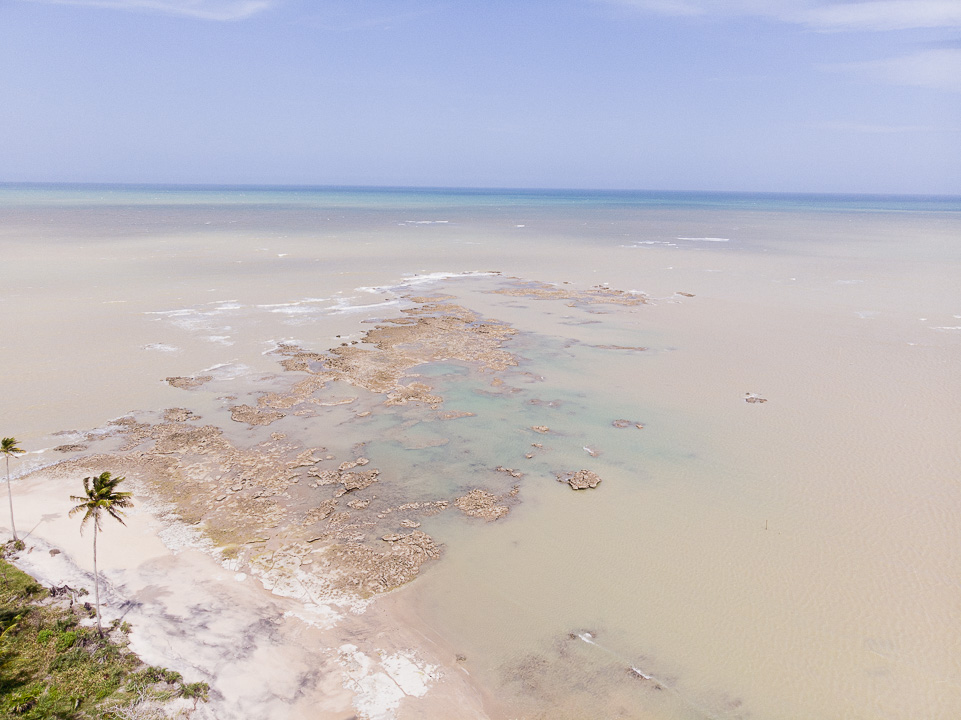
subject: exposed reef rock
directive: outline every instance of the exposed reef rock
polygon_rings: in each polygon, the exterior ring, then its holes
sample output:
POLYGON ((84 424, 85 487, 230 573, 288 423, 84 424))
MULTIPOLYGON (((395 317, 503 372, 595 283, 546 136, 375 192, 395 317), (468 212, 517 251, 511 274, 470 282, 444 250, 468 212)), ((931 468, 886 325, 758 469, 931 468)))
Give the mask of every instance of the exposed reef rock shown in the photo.
POLYGON ((193 419, 197 419, 197 416, 189 410, 185 408, 169 408, 164 411, 163 417, 166 422, 185 422, 193 419))
POLYGON ((559 482, 567 482, 573 490, 591 489, 596 488, 602 479, 594 472, 587 470, 579 470, 579 471, 563 474, 558 476, 559 482))
POLYGON ((291 393, 273 394, 261 399, 260 404, 276 408, 288 408, 300 402, 309 402, 311 394, 333 380, 340 380, 386 396, 385 405, 402 405, 416 401, 436 409, 444 399, 431 392, 432 388, 423 382, 401 382, 410 369, 430 361, 457 360, 479 365, 482 370, 499 371, 517 364, 516 358, 500 346, 517 331, 503 323, 480 319, 476 314, 461 306, 447 303, 423 302, 416 307, 403 310, 405 316, 385 321, 368 330, 359 344, 336 347, 325 353, 308 352, 292 344, 280 344, 275 352, 283 356, 282 365, 287 370, 311 373, 314 377, 298 385, 291 393))
POLYGON ((616 428, 621 429, 627 428, 632 426, 638 429, 644 429, 644 424, 639 422, 623 419, 618 419, 613 421, 612 421, 611 425, 616 428))
POLYGON ((259 425, 266 426, 286 416, 281 412, 256 408, 248 405, 231 406, 231 419, 237 422, 246 423, 250 425, 259 425))
POLYGON ((480 489, 473 489, 467 495, 457 498, 453 503, 466 515, 481 518, 489 522, 501 518, 509 513, 509 507, 505 505, 497 505, 499 497, 480 489))
POLYGON ((575 305, 579 303, 590 304, 611 304, 632 306, 650 303, 649 297, 641 293, 613 289, 603 285, 597 285, 587 290, 580 291, 541 282, 527 282, 517 280, 511 287, 490 291, 494 294, 545 299, 571 300, 575 305))
POLYGON ((442 420, 452 420, 467 417, 476 417, 475 413, 467 411, 442 411, 437 414, 437 419, 442 420))
POLYGON ((420 304, 444 302, 445 301, 456 299, 455 295, 443 294, 442 295, 426 296, 412 296, 406 297, 409 301, 420 304))
POLYGON ((755 393, 746 393, 745 402, 752 403, 766 403, 768 400, 755 393))
MULTIPOLYGON (((125 440, 119 452, 69 460, 57 466, 57 472, 80 476, 98 473, 105 467, 137 480, 148 494, 174 507, 178 518, 194 528, 239 567, 247 566, 280 591, 301 592, 305 582, 316 592, 364 596, 389 590, 415 577, 422 564, 439 556, 440 549, 420 527, 420 519, 447 509, 449 499, 391 504, 368 493, 383 477, 360 453, 340 462, 322 449, 300 447, 279 432, 250 447, 237 447, 218 426, 187 423, 199 418, 186 408, 168 408, 156 424, 130 416, 110 422, 108 427, 125 440)), ((268 425, 288 415, 306 416, 320 407, 354 403, 355 397, 334 397, 323 392, 331 381, 342 381, 385 396, 384 407, 418 403, 436 409, 443 400, 428 384, 414 379, 411 369, 428 362, 454 359, 488 373, 503 370, 518 363, 501 345, 517 332, 506 324, 483 319, 459 305, 445 303, 446 297, 422 297, 416 306, 367 330, 362 341, 316 354, 288 344, 276 349, 285 370, 306 374, 287 389, 262 394, 256 401, 229 406, 231 419, 254 427, 268 425)), ((492 520, 508 513, 499 496, 476 494, 463 501, 463 511, 492 520)), ((195 389, 214 378, 204 375, 167 377, 171 387, 195 389)), ((468 417, 470 412, 438 413, 437 419, 468 417)), ((86 447, 78 444, 66 447, 77 451, 86 447)), ((367 409, 356 417, 371 415, 367 409)))
POLYGON ((388 398, 385 404, 390 405, 401 405, 413 401, 425 403, 433 409, 437 408, 443 400, 440 396, 431 394, 431 387, 422 383, 415 382, 408 385, 398 385, 397 389, 388 394, 388 398))
POLYGON ((74 478, 99 473, 106 467, 137 481, 151 496, 173 503, 180 521, 195 527, 228 557, 247 563, 271 585, 283 592, 294 581, 295 568, 310 567, 311 577, 298 580, 334 597, 366 596, 389 590, 414 578, 423 563, 439 557, 440 550, 428 534, 415 529, 421 524, 410 516, 428 516, 446 508, 449 502, 407 503, 396 507, 372 506, 370 496, 345 503, 351 511, 339 507, 340 496, 363 492, 378 480, 380 469, 357 470, 371 462, 362 456, 325 471, 318 466, 333 456, 317 457, 322 448, 300 449, 286 441, 285 436, 275 432, 269 440, 247 449, 238 448, 225 438, 221 428, 173 423, 147 424, 124 417, 112 424, 135 452, 92 455, 62 462, 43 471, 74 478), (389 522, 414 531, 397 538, 387 550, 370 547, 364 542, 375 535, 377 527, 389 522), (301 477, 317 479, 308 494, 299 489, 301 477))
POLYGON ((378 551, 364 544, 350 543, 332 547, 325 555, 324 559, 338 587, 343 590, 355 592, 363 597, 386 591, 404 584, 415 578, 424 562, 440 557, 441 551, 430 536, 417 529, 406 535, 397 533, 388 535, 383 538, 388 544, 387 551, 378 551))
POLYGON ((265 394, 258 399, 258 407, 263 408, 270 408, 276 410, 286 410, 298 405, 306 403, 329 406, 354 402, 357 398, 340 398, 333 400, 323 400, 312 397, 315 392, 325 386, 325 379, 316 377, 309 377, 297 383, 285 393, 279 393, 273 392, 265 394))
POLYGON ((649 348, 641 346, 627 346, 607 344, 605 345, 593 345, 589 346, 597 349, 614 350, 619 350, 635 352, 644 352, 649 350, 649 348))
POLYGON ((309 510, 306 514, 301 524, 307 526, 316 524, 330 516, 336 508, 338 502, 333 499, 329 499, 322 502, 317 506, 309 510))
POLYGON ((202 376, 170 376, 165 379, 167 383, 173 387, 184 389, 192 389, 201 386, 207 382, 213 380, 213 376, 207 375, 202 376))
POLYGON ((379 469, 373 469, 363 472, 354 472, 350 470, 360 464, 356 462, 343 462, 338 469, 328 469, 312 468, 307 471, 307 475, 317 478, 311 487, 341 484, 340 488, 335 491, 335 496, 339 497, 349 492, 364 489, 376 482, 380 473, 379 469))
MULTIPOLYGON (((340 482, 343 486, 342 493, 347 493, 352 491, 365 489, 376 481, 380 472, 377 468, 364 472, 342 472, 340 478, 340 482)), ((339 490, 337 495, 341 494, 339 490)))
MULTIPOLYGON (((507 491, 504 485, 525 474, 512 467, 498 466, 490 475, 491 489, 467 486, 461 498, 421 496, 424 489, 375 466, 381 456, 359 443, 348 449, 308 447, 304 441, 317 435, 307 420, 330 406, 357 405, 330 412, 324 431, 336 443, 341 425, 372 416, 372 427, 405 447, 435 447, 450 442, 441 432, 413 430, 417 424, 473 417, 473 412, 440 410, 443 400, 428 373, 418 374, 418 368, 428 363, 453 362, 483 376, 492 397, 506 397, 520 390, 498 376, 519 363, 506 346, 517 331, 506 323, 486 318, 454 302, 451 296, 436 294, 408 298, 414 305, 392 319, 371 321, 362 337, 320 353, 281 343, 273 353, 287 373, 272 379, 268 393, 222 396, 232 420, 251 426, 238 430, 220 410, 205 410, 206 423, 185 406, 123 417, 96 431, 70 433, 58 450, 70 453, 103 446, 111 452, 71 458, 43 471, 74 478, 98 474, 105 469, 134 481, 138 491, 177 521, 184 536, 208 542, 233 567, 253 573, 276 592, 346 603, 395 588, 415 578, 423 564, 438 558, 443 550, 420 528, 423 518, 452 510, 490 522, 506 517, 518 494, 518 485, 507 491), (263 427, 281 420, 286 434, 271 433, 263 427), (355 387, 357 396, 344 397, 345 384, 355 387), (381 397, 372 405, 369 392, 381 397)), ((600 287, 583 292, 537 283, 514 283, 501 294, 561 299, 584 304, 640 305, 646 297, 600 287)), ((576 489, 597 487, 600 477, 583 469, 560 478, 576 489)), ((170 386, 193 390, 215 379, 214 375, 166 377, 170 386)), ((548 451, 535 441, 525 457, 548 451)), ((544 379, 534 373, 514 373, 534 383, 544 379)), ((552 433, 547 425, 531 425, 530 432, 552 433)), ((536 400, 530 402, 554 408, 560 403, 536 400)))

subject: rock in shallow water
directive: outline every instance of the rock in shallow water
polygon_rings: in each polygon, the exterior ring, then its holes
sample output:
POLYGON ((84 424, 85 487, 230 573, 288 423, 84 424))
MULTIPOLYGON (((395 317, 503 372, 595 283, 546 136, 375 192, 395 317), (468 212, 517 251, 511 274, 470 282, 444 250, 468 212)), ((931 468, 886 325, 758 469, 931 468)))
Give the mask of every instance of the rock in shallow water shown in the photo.
POLYGON ((594 472, 587 470, 580 470, 558 477, 559 481, 566 481, 574 490, 591 489, 596 488, 602 479, 594 472))
POLYGON ((455 500, 454 504, 466 515, 481 518, 489 522, 501 518, 509 512, 509 508, 504 505, 497 505, 498 497, 480 489, 473 489, 466 495, 455 500))

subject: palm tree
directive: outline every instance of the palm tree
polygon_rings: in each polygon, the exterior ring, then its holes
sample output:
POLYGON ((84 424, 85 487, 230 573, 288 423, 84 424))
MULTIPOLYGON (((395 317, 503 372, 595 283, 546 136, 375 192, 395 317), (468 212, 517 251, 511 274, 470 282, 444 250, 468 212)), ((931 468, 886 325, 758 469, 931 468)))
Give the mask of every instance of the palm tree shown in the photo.
POLYGON ((21 454, 26 452, 17 446, 16 438, 8 437, 0 440, 0 452, 6 457, 6 474, 12 533, 14 543, 20 542, 15 528, 12 495, 10 483, 10 475, 9 460, 12 455, 21 454))
POLYGON ((105 513, 125 525, 120 509, 132 507, 131 493, 117 491, 117 486, 124 481, 125 477, 113 478, 110 472, 104 472, 97 476, 83 479, 85 496, 71 496, 70 499, 79 503, 69 511, 69 516, 81 511, 85 513, 81 522, 81 535, 88 520, 94 518, 93 557, 95 580, 95 595, 98 633, 102 635, 99 593, 99 577, 97 567, 97 535, 101 530, 101 517, 105 513))

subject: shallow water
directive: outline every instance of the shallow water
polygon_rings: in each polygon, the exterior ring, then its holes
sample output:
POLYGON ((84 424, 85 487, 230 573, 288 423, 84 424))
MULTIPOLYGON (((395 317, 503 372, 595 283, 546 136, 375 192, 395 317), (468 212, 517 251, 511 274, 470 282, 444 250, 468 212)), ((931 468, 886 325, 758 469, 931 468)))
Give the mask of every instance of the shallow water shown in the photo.
MULTIPOLYGON (((0 354, 6 377, 2 403, 9 430, 31 451, 57 444, 56 430, 92 428, 129 411, 184 406, 229 425, 226 395, 244 396, 277 381, 276 341, 291 340, 318 351, 360 338, 370 319, 396 317, 400 294, 450 292, 462 304, 521 331, 505 345, 521 364, 495 376, 452 361, 414 369, 445 398, 443 408, 475 415, 433 423, 416 407, 395 408, 359 423, 335 407, 313 424, 283 427, 345 448, 367 440, 366 453, 405 498, 428 499, 481 487, 499 493, 521 488, 510 515, 490 524, 448 513, 425 521, 423 528, 446 545, 445 556, 395 597, 487 692, 492 717, 761 718, 947 718, 961 715, 961 530, 959 353, 961 341, 961 202, 948 199, 818 198, 763 196, 229 190, 6 187, 0 188, 3 329, 0 354), (595 284, 650 293, 652 304, 624 307, 491 294, 505 278, 441 274, 487 271, 585 289, 595 284), (585 468, 604 478, 597 490, 573 492, 554 475, 585 468), (203 374, 210 367, 216 381, 188 394, 162 382, 166 376, 203 374), (494 470, 497 465, 521 470, 520 480, 494 470), (745 403, 748 392, 768 402, 745 403)), ((23 466, 57 459, 48 452, 27 457, 23 466)))

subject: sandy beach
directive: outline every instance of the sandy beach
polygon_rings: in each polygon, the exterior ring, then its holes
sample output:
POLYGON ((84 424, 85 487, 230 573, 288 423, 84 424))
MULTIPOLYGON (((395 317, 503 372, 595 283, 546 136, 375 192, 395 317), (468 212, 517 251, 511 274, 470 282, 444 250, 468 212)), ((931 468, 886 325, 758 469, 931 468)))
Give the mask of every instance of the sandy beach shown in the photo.
MULTIPOLYGON (((387 609, 375 606, 360 614, 281 597, 266 591, 257 579, 227 569, 208 554, 181 544, 171 536, 189 536, 190 531, 142 506, 129 512, 127 526, 107 525, 99 542, 104 621, 120 618, 132 624, 131 647, 146 663, 174 669, 192 680, 204 680, 211 685, 211 702, 200 706, 190 717, 223 719, 259 717, 312 718, 345 718, 486 717, 476 689, 448 657, 431 657, 432 645, 410 628, 398 627, 387 609)), ((23 537, 26 544, 15 563, 47 586, 92 588, 92 558, 88 542, 78 542, 78 521, 67 517, 69 485, 64 477, 40 472, 18 485, 17 508, 23 518, 41 518, 23 537)))

